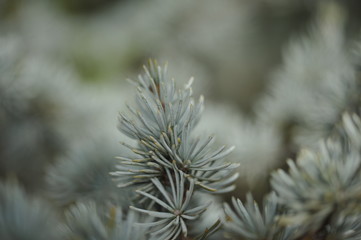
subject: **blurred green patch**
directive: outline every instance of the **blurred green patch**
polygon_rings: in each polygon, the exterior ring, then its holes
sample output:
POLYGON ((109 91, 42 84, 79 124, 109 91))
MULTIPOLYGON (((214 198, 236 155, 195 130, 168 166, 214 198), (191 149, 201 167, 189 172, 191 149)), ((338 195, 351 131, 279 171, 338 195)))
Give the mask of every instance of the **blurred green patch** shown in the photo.
POLYGON ((15 14, 17 7, 19 6, 20 0, 1 0, 0 3, 0 19, 5 19, 11 17, 15 14))
MULTIPOLYGON (((143 49, 138 46, 129 46, 126 50, 121 52, 115 51, 110 52, 105 50, 100 52, 99 51, 95 52, 88 48, 78 49, 72 56, 73 64, 78 74, 80 75, 81 79, 87 82, 102 82, 114 78, 114 76, 124 76, 125 73, 129 74, 130 73, 138 72, 139 69, 149 56, 143 49)), ((123 77, 118 80, 124 81, 123 77)))
POLYGON ((77 14, 83 14, 94 13, 102 10, 109 7, 113 4, 117 2, 123 1, 125 0, 57 0, 56 2, 61 8, 70 13, 77 14))

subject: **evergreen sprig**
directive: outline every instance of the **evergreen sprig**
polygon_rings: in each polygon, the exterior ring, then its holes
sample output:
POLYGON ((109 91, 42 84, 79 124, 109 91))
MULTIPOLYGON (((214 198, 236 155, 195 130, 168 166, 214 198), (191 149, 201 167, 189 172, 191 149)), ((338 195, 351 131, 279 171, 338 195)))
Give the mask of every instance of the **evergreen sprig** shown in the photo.
POLYGON ((50 239, 59 240, 65 239, 66 235, 59 227, 60 221, 54 209, 43 199, 33 197, 26 193, 22 187, 15 181, 10 181, 6 182, 0 182, 0 239, 18 239, 41 240, 46 240, 50 239))
POLYGON ((89 239, 106 240, 145 240, 145 231, 144 231, 134 224, 134 222, 139 221, 139 215, 133 211, 129 211, 126 215, 122 210, 122 209, 116 206, 111 206, 107 208, 97 206, 96 202, 92 201, 87 202, 79 202, 71 207, 65 213, 66 226, 65 228, 68 235, 68 239, 74 239, 85 240, 89 239))
POLYGON ((225 223, 225 227, 228 233, 232 236, 241 236, 247 239, 254 240, 288 240, 294 231, 290 228, 283 229, 278 223, 278 216, 281 211, 281 207, 277 200, 277 195, 273 192, 264 198, 262 211, 254 200, 252 194, 247 194, 245 205, 238 199, 232 197, 232 203, 234 210, 225 202, 225 210, 226 216, 225 223))
POLYGON ((195 220, 205 211, 210 203, 191 208, 190 204, 194 189, 194 181, 192 180, 187 181, 181 172, 174 169, 173 173, 166 169, 167 176, 171 187, 171 193, 168 193, 161 182, 156 178, 151 179, 153 183, 161 194, 160 199, 143 191, 137 190, 138 193, 154 201, 162 210, 159 211, 142 209, 130 206, 131 208, 139 212, 145 213, 160 220, 152 222, 146 223, 144 225, 151 228, 151 239, 175 239, 182 233, 185 238, 188 234, 188 230, 185 222, 191 220, 195 220), (184 188, 188 186, 188 190, 184 188))
POLYGON ((301 225, 305 232, 313 232, 326 231, 324 227, 335 225, 339 216, 348 211, 346 215, 350 215, 350 213, 357 214, 356 209, 359 209, 360 194, 361 188, 361 178, 360 169, 361 165, 359 140, 361 136, 360 128, 354 124, 360 122, 359 118, 353 115, 355 121, 351 121, 350 115, 345 114, 343 118, 343 125, 344 132, 352 134, 336 138, 330 138, 320 143, 319 150, 314 151, 308 150, 303 150, 298 157, 296 163, 291 160, 288 163, 290 169, 288 173, 281 170, 273 174, 271 182, 273 189, 279 194, 279 202, 287 208, 287 214, 281 215, 281 222, 287 225, 294 224, 301 225))
POLYGON ((228 148, 224 146, 216 150, 212 150, 213 137, 203 138, 194 138, 190 135, 199 120, 203 107, 203 96, 196 104, 192 97, 191 81, 182 89, 176 89, 174 80, 166 77, 167 67, 162 68, 154 61, 150 61, 148 68, 144 67, 145 74, 138 77, 139 81, 135 83, 137 87, 137 109, 128 106, 129 115, 121 114, 119 127, 121 131, 140 143, 135 147, 124 144, 137 155, 131 158, 122 156, 117 158, 120 160, 117 171, 112 174, 117 177, 120 186, 143 185, 145 191, 149 192, 153 187, 150 179, 155 177, 159 178, 165 175, 164 169, 170 169, 174 167, 189 177, 194 179, 196 185, 213 192, 227 192, 233 189, 232 184, 239 174, 232 174, 232 170, 239 165, 232 163, 226 163, 222 160, 232 151, 233 147, 228 148))
POLYGON ((361 238, 360 218, 361 210, 360 200, 361 184, 361 160, 360 156, 361 150, 361 120, 358 115, 346 113, 342 115, 342 122, 335 130, 334 134, 320 142, 319 147, 315 149, 305 149, 301 151, 296 161, 288 160, 289 172, 280 169, 272 174, 271 184, 274 191, 265 198, 262 212, 250 193, 245 204, 238 200, 232 198, 233 209, 225 203, 225 211, 226 217, 224 223, 227 232, 231 233, 231 236, 240 236, 246 239, 255 240, 292 240, 315 239, 345 239, 352 240, 361 238))
MULTIPOLYGON (((136 108, 128 106, 129 114, 120 114, 119 121, 119 129, 128 136, 137 141, 137 146, 124 145, 134 152, 134 156, 122 156, 118 157, 117 171, 111 173, 115 178, 119 187, 136 187, 140 205, 146 206, 145 209, 132 206, 134 210, 145 213, 158 219, 143 225, 150 227, 151 237, 158 239, 176 239, 180 236, 184 237, 188 236, 188 222, 196 219, 207 209, 208 203, 191 207, 194 191, 201 191, 216 193, 224 193, 234 190, 233 183, 239 175, 232 172, 239 164, 225 162, 224 158, 234 149, 223 146, 217 149, 212 148, 214 137, 193 137, 193 131, 200 118, 203 107, 203 96, 196 103, 193 98, 191 86, 193 79, 191 79, 184 89, 177 89, 173 79, 168 79, 166 75, 167 67, 162 68, 154 61, 149 61, 148 67, 144 67, 144 74, 139 76, 137 82, 133 82, 137 88, 137 104, 136 108)), ((204 237, 211 231, 206 230, 204 237)), ((216 223, 212 229, 220 224, 216 223)))

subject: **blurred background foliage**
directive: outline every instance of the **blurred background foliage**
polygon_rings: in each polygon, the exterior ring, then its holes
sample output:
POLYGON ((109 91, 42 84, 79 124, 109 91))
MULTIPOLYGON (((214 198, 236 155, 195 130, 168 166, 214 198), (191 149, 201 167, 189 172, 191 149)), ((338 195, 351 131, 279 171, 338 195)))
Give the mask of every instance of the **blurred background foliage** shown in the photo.
MULTIPOLYGON (((161 63, 169 62, 169 71, 181 86, 193 75, 196 79, 194 89, 196 95, 203 94, 207 97, 202 129, 217 135, 220 143, 235 145, 237 149, 230 159, 243 164, 240 169, 241 175, 235 195, 243 198, 248 190, 258 189, 254 195, 257 200, 268 190, 268 173, 277 167, 284 166, 286 157, 293 157, 301 145, 292 145, 292 123, 282 125, 282 129, 275 129, 271 126, 259 123, 256 104, 267 96, 273 74, 283 63, 283 50, 294 40, 307 33, 321 9, 328 5, 331 1, 261 0, 194 1, 94 0, 57 0, 49 1, 1 0, 0 5, 0 66, 1 70, 0 97, 0 174, 3 179, 16 176, 28 191, 44 194, 48 186, 44 181, 47 166, 75 152, 86 152, 86 156, 92 156, 90 150, 104 152, 96 154, 111 159, 124 150, 116 143, 123 138, 116 129, 118 111, 125 109, 125 103, 133 100, 126 78, 135 78, 148 58, 155 58, 161 63), (93 148, 94 144, 107 147, 93 148), (255 168, 254 160, 259 161, 255 168)), ((359 37, 361 2, 356 0, 332 1, 344 18, 343 32, 346 44, 353 44, 359 37)))

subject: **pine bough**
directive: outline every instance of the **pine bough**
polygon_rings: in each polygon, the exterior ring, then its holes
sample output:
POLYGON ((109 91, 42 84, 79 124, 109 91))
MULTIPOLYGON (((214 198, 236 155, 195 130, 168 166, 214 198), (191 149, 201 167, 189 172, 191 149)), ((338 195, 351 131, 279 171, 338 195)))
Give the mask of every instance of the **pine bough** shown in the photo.
POLYGON ((133 152, 134 156, 120 156, 116 171, 111 173, 120 188, 131 187, 136 188, 137 197, 136 206, 131 206, 131 209, 151 216, 152 220, 141 224, 149 229, 150 239, 203 239, 219 226, 219 221, 196 238, 188 238, 192 221, 196 220, 206 210, 209 203, 193 206, 195 193, 199 191, 218 194, 229 192, 234 189, 233 183, 239 175, 233 171, 238 165, 234 163, 224 162, 224 158, 232 151, 233 147, 229 148, 223 147, 216 149, 212 147, 214 137, 193 137, 193 131, 200 118, 203 107, 203 96, 196 102, 192 99, 191 79, 184 89, 177 89, 174 81, 167 78, 166 74, 167 70, 166 65, 163 69, 154 61, 150 61, 148 67, 144 67, 145 74, 139 76, 137 82, 133 82, 137 89, 137 104, 136 108, 128 106, 129 114, 120 114, 119 123, 119 129, 128 136, 137 141, 137 145, 133 146, 123 143, 127 147, 133 152))
POLYGON ((345 113, 343 116, 342 125, 335 136, 320 143, 319 149, 315 151, 306 150, 302 151, 295 162, 291 160, 288 161, 289 169, 288 173, 283 170, 279 170, 272 174, 271 184, 274 191, 265 199, 262 212, 249 194, 245 206, 240 200, 232 199, 234 210, 227 204, 225 204, 225 211, 227 215, 225 226, 231 235, 240 236, 246 239, 259 240, 266 239, 273 240, 316 239, 332 239, 355 240, 361 238, 361 221, 360 208, 361 176, 360 172, 361 162, 360 150, 361 128, 361 120, 357 115, 345 113))
MULTIPOLYGON (((233 190, 238 174, 235 170, 239 165, 224 160, 233 148, 221 147, 217 149, 213 147, 214 137, 194 137, 194 129, 199 120, 203 107, 203 97, 196 102, 192 99, 191 81, 182 89, 176 89, 175 82, 166 76, 166 67, 162 68, 150 60, 149 66, 144 68, 145 73, 134 83, 137 90, 137 107, 128 107, 128 114, 120 114, 119 127, 122 132, 136 141, 136 145, 122 144, 131 150, 129 154, 118 157, 118 163, 114 168, 110 161, 101 161, 102 157, 90 160, 93 154, 85 157, 88 161, 81 160, 60 162, 49 174, 48 182, 53 190, 51 196, 55 203, 65 208, 62 224, 50 207, 41 208, 45 204, 37 199, 30 201, 22 189, 15 185, 0 184, 0 239, 25 239, 31 235, 31 239, 80 239, 114 239, 139 240, 152 239, 163 240, 190 239, 199 240, 208 238, 223 226, 226 236, 236 239, 267 240, 283 240, 330 239, 361 240, 361 120, 358 114, 347 112, 343 114, 341 123, 335 126, 334 132, 314 149, 301 151, 296 161, 288 160, 289 171, 279 170, 273 173, 271 179, 272 192, 265 197, 262 208, 255 202, 251 194, 248 194, 245 203, 234 197, 230 203, 224 203, 224 216, 205 229, 199 229, 202 217, 208 216, 212 202, 200 200, 199 194, 223 194, 233 190), (109 171, 120 189, 120 194, 109 178, 109 171), (42 225, 49 226, 40 235, 41 230, 42 225), (133 199, 128 209, 128 197, 133 199), (135 193, 129 195, 129 190, 135 193)), ((355 105, 360 106, 359 97, 355 105)), ((356 106, 355 112, 360 112, 356 106)))
MULTIPOLYGON (((120 188, 135 188, 136 199, 130 209, 150 217, 139 225, 147 229, 148 239, 205 239, 220 227, 219 221, 197 237, 193 236, 192 224, 206 211, 210 203, 195 204, 196 192, 205 192, 213 194, 231 192, 234 188, 233 183, 239 175, 233 171, 238 165, 223 160, 233 149, 224 147, 214 150, 212 146, 213 138, 194 138, 193 133, 203 108, 203 97, 196 103, 192 97, 191 82, 181 90, 176 89, 174 81, 166 78, 166 67, 162 69, 156 62, 149 61, 149 67, 144 67, 145 75, 140 75, 137 82, 133 82, 137 88, 137 108, 128 106, 129 113, 120 115, 120 130, 138 143, 134 146, 124 145, 132 151, 133 155, 118 157, 117 171, 111 173, 120 188)), ((237 239, 266 240, 331 239, 357 240, 361 238, 360 209, 361 176, 360 172, 361 162, 361 119, 355 114, 344 113, 342 122, 333 135, 323 141, 316 150, 302 150, 296 161, 288 160, 289 172, 281 170, 272 174, 271 183, 273 191, 265 198, 262 211, 249 193, 245 204, 233 197, 231 206, 225 202, 224 228, 228 236, 237 239)))
POLYGON ((307 144, 309 148, 300 151, 295 161, 291 159, 287 161, 288 171, 281 169, 271 174, 271 182, 272 192, 265 198, 262 208, 254 202, 252 196, 248 195, 245 203, 233 198, 231 206, 225 203, 225 213, 224 226, 228 234, 236 239, 267 240, 352 240, 361 239, 361 154, 360 86, 355 74, 356 69, 355 62, 359 65, 359 60, 352 60, 345 50, 342 24, 332 24, 334 20, 338 20, 337 9, 331 8, 325 19, 320 19, 311 36, 293 44, 286 58, 285 68, 276 76, 281 79, 275 86, 276 108, 272 108, 272 102, 268 98, 269 107, 276 115, 282 113, 284 109, 294 110, 299 115, 294 119, 311 125, 307 131, 309 140, 313 138, 308 135, 323 135, 320 144, 307 144), (317 121, 305 121, 307 115, 317 121), (277 106, 281 106, 282 111, 277 111, 277 106), (317 84, 319 84, 319 90, 315 91, 317 84), (298 89, 307 87, 303 90, 298 89))

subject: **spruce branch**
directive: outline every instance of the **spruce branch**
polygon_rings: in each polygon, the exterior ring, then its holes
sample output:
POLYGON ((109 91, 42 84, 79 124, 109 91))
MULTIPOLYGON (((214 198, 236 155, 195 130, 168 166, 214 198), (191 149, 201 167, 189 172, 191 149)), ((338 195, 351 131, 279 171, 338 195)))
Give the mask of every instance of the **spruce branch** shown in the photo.
POLYGON ((150 179, 155 177, 160 178, 165 174, 165 169, 170 169, 174 167, 190 178, 194 179, 196 185, 208 191, 221 193, 230 191, 234 189, 232 185, 238 175, 232 173, 237 164, 224 162, 223 159, 232 151, 233 147, 228 148, 224 146, 216 150, 212 150, 213 137, 205 138, 192 138, 192 132, 198 121, 203 108, 203 97, 196 103, 192 97, 191 81, 182 89, 176 89, 174 80, 166 79, 166 67, 162 68, 154 61, 150 61, 148 68, 144 67, 145 74, 139 75, 138 80, 135 84, 137 88, 137 109, 128 106, 129 114, 120 114, 119 123, 119 129, 128 136, 138 141, 138 146, 133 147, 126 144, 134 153, 136 157, 119 157, 118 171, 112 173, 116 178, 120 188, 133 185, 142 186, 145 191, 151 191, 152 185, 150 179))
POLYGON ((18 239, 41 240, 47 240, 49 239, 60 240, 67 236, 59 227, 60 225, 60 220, 56 214, 54 209, 45 201, 42 199, 32 197, 25 193, 24 189, 18 185, 16 181, 11 181, 7 182, 0 182, 0 239, 18 239))
MULTIPOLYGON (((128 106, 128 113, 120 114, 119 121, 119 128, 124 134, 137 141, 137 145, 133 146, 123 143, 127 147, 133 152, 133 156, 122 156, 118 157, 117 171, 111 172, 119 187, 136 187, 137 201, 138 206, 131 206, 133 210, 155 217, 154 221, 140 224, 148 228, 152 239, 168 239, 189 238, 188 222, 198 219, 203 212, 207 210, 210 203, 195 203, 193 195, 195 191, 204 191, 210 193, 223 193, 232 191, 238 174, 233 172, 238 165, 230 162, 225 162, 224 158, 234 149, 223 146, 217 149, 213 148, 214 137, 193 137, 193 131, 200 118, 203 107, 203 96, 196 103, 193 98, 191 86, 193 79, 182 89, 177 89, 174 81, 167 78, 166 73, 167 67, 162 68, 154 61, 149 61, 148 67, 144 67, 144 74, 138 76, 138 81, 133 83, 137 88, 137 104, 135 108, 128 106)), ((217 222, 197 238, 204 239, 219 228, 220 224, 217 222)))
POLYGON ((150 227, 151 239, 176 239, 181 233, 183 237, 187 237, 188 233, 188 230, 186 222, 195 220, 206 210, 210 203, 211 202, 192 208, 190 206, 191 199, 194 191, 194 181, 185 178, 183 173, 174 169, 172 174, 170 170, 166 169, 169 183, 171 187, 171 192, 169 193, 166 188, 157 178, 153 178, 152 182, 161 194, 159 198, 145 192, 137 190, 138 193, 152 200, 165 211, 161 211, 142 209, 131 206, 133 210, 147 214, 159 220, 155 221, 142 224, 147 227, 150 227))
POLYGON ((79 201, 93 201, 100 205, 115 204, 121 206, 125 206, 132 197, 132 193, 129 191, 119 191, 119 189, 109 176, 109 172, 115 171, 114 160, 104 153, 107 148, 104 144, 97 145, 91 144, 87 150, 76 150, 70 151, 67 157, 60 158, 57 163, 50 167, 49 167, 46 178, 48 189, 48 196, 59 206, 66 207, 79 201))
POLYGON ((246 203, 244 204, 238 199, 232 198, 232 203, 234 210, 226 203, 224 207, 226 215, 224 222, 226 231, 232 236, 240 236, 252 240, 290 240, 293 233, 293 228, 282 228, 278 223, 278 217, 281 207, 278 203, 276 194, 273 192, 264 198, 263 207, 262 211, 254 200, 252 194, 248 193, 246 198, 246 203))
POLYGON ((360 119, 357 115, 343 114, 343 123, 340 132, 345 134, 336 137, 330 138, 321 142, 318 150, 303 150, 298 157, 296 162, 288 160, 289 170, 288 174, 283 169, 272 174, 271 184, 273 188, 279 195, 278 202, 286 208, 286 213, 280 216, 280 223, 284 225, 297 225, 300 234, 304 233, 318 235, 327 236, 335 233, 338 225, 347 226, 351 228, 346 231, 343 227, 343 232, 358 232, 354 224, 348 224, 348 217, 352 217, 360 214, 360 207, 361 175, 360 142, 361 136, 360 119))
POLYGON ((97 206, 95 202, 90 201, 88 202, 79 202, 68 209, 65 213, 66 224, 65 228, 70 239, 74 239, 85 240, 89 239, 108 240, 145 240, 145 231, 134 225, 135 222, 140 220, 139 215, 133 211, 129 211, 126 213, 116 206, 111 206, 107 208, 97 206))

